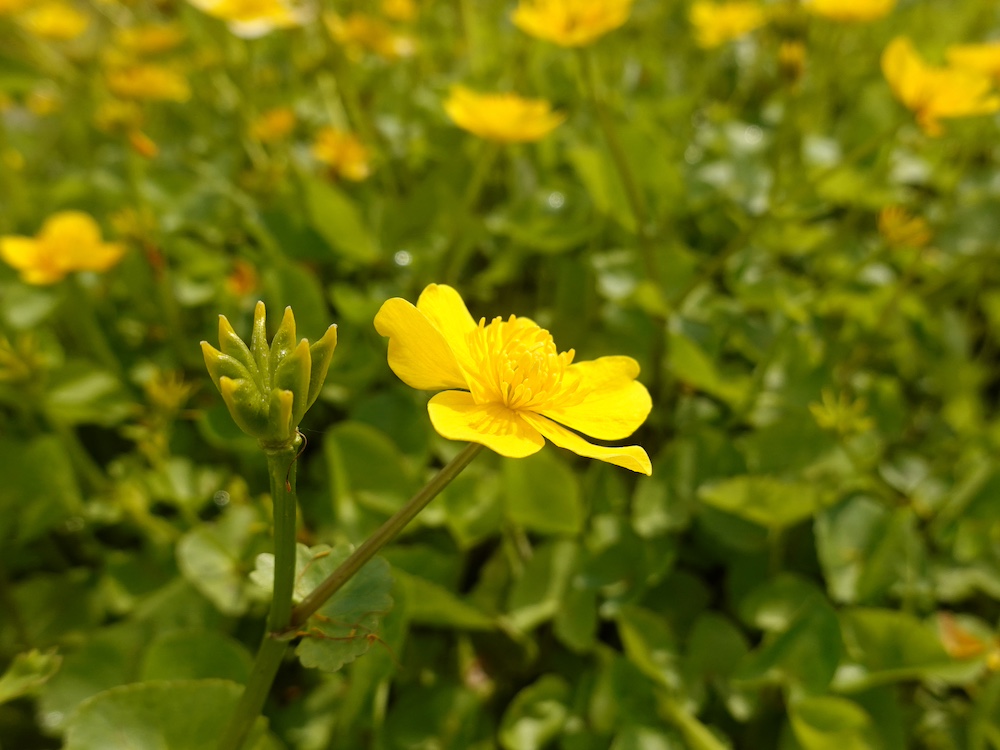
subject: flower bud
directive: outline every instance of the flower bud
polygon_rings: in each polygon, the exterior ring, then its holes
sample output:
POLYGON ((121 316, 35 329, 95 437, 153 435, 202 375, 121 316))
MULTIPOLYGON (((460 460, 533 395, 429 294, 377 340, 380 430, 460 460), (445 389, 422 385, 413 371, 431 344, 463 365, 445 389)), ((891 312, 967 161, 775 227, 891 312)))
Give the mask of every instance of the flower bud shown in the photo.
POLYGON ((264 450, 281 450, 295 443, 299 421, 318 396, 326 376, 337 341, 337 325, 331 325, 321 339, 312 345, 306 339, 296 342, 295 322, 292 309, 287 306, 278 329, 269 346, 266 337, 265 305, 259 301, 255 309, 253 327, 249 347, 237 334, 225 317, 220 314, 219 327, 220 349, 216 349, 203 340, 201 345, 208 371, 235 422, 243 431, 257 439, 264 450))

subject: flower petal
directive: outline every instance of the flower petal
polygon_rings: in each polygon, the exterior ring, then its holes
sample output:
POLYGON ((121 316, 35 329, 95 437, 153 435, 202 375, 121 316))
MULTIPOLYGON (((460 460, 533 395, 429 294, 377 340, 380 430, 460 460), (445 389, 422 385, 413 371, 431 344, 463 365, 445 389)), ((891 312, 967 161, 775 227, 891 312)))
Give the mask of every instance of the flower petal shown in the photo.
POLYGON ((618 440, 631 435, 645 420, 652 408, 651 398, 645 386, 635 380, 639 372, 639 365, 633 358, 625 356, 611 356, 572 364, 567 371, 567 376, 580 379, 577 393, 584 396, 579 402, 566 404, 559 403, 536 410, 541 414, 574 430, 602 440, 618 440))
POLYGON ((409 386, 423 390, 438 390, 468 387, 463 372, 449 343, 442 332, 419 310, 407 301, 400 298, 391 298, 384 303, 377 314, 374 323, 377 331, 383 336, 389 337, 388 362, 394 373, 409 386))
POLYGON ((26 269, 37 265, 39 256, 41 251, 39 243, 33 238, 21 236, 5 236, 0 238, 0 257, 11 266, 16 269, 26 269))
POLYGON ((539 433, 522 419, 518 413, 498 404, 475 404, 471 394, 463 391, 445 391, 434 396, 428 404, 428 412, 435 430, 445 438, 480 443, 501 455, 513 458, 521 458, 535 453, 543 447, 544 439, 539 433))
POLYGON ((423 291, 418 299, 416 307, 444 337, 449 346, 455 354, 460 364, 467 369, 472 366, 467 339, 469 333, 475 330, 477 326, 459 293, 448 285, 430 284, 423 291))
POLYGON ((530 425, 556 445, 588 458, 593 458, 620 466, 648 476, 652 471, 650 459, 644 450, 638 446, 610 447, 594 445, 586 441, 574 433, 539 415, 528 412, 521 412, 520 416, 530 425))

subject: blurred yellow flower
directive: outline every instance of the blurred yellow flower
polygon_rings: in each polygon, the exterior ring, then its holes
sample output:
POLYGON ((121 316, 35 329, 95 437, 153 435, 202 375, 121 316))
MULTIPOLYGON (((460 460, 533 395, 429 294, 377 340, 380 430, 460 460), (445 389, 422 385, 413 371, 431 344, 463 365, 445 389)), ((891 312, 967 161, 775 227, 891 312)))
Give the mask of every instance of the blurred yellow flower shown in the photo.
POLYGON ((187 0, 193 5, 209 15, 226 21, 230 29, 235 35, 247 38, 253 38, 265 35, 276 29, 299 26, 310 20, 310 14, 300 7, 287 0, 187 0))
POLYGON ((270 143, 282 140, 292 133, 296 125, 296 117, 294 111, 288 107, 277 107, 263 113, 251 124, 251 134, 255 139, 265 143, 270 143))
POLYGON ((896 5, 897 0, 809 0, 806 5, 807 9, 815 14, 839 21, 852 22, 860 22, 876 20, 889 14, 896 5))
POLYGON ((946 60, 953 66, 978 71, 1000 80, 1000 42, 992 42, 991 43, 952 45, 945 50, 946 60))
POLYGON ((37 237, 11 236, 0 236, 0 257, 9 265, 19 271, 23 282, 36 285, 47 285, 60 281, 69 273, 77 271, 105 271, 118 263, 124 252, 124 247, 116 243, 104 243, 97 223, 86 213, 75 211, 66 211, 55 214, 45 221, 37 237))
POLYGON ((26 9, 36 1, 34 0, 0 0, 0 16, 10 15, 26 9))
POLYGON ((140 127, 144 119, 141 107, 133 101, 124 101, 116 99, 109 99, 98 106, 94 114, 94 122, 96 127, 103 132, 108 133, 119 131, 126 131, 140 127))
POLYGON ((652 408, 649 392, 637 380, 639 363, 627 356, 610 356, 574 364, 574 350, 559 353, 550 333, 529 319, 515 316, 475 322, 458 292, 449 286, 430 284, 419 297, 416 307, 400 297, 385 302, 375 317, 375 327, 380 334, 389 338, 388 363, 402 381, 415 389, 439 391, 427 405, 433 428, 446 439, 477 442, 506 457, 528 457, 542 448, 546 439, 581 456, 593 458, 649 475, 652 469, 647 453, 639 446, 612 447, 592 444, 577 433, 603 440, 620 440, 629 436, 643 423, 652 408))
POLYGON ((334 13, 325 14, 323 20, 331 37, 339 44, 343 46, 348 57, 358 60, 366 50, 389 60, 393 60, 412 56, 416 51, 416 41, 410 36, 396 32, 381 19, 355 11, 346 17, 342 17, 334 13))
POLYGON ((368 150, 355 135, 328 126, 318 132, 312 147, 312 153, 315 159, 330 168, 331 172, 345 179, 353 181, 362 181, 371 175, 370 157, 368 150))
POLYGON ((527 34, 566 47, 576 47, 588 45, 605 34, 625 24, 631 11, 633 0, 520 0, 512 15, 513 23, 527 34))
POLYGON ((908 38, 896 37, 884 50, 881 61, 883 72, 897 99, 915 114, 918 123, 928 136, 938 136, 944 132, 939 119, 963 117, 992 113, 1000 109, 1000 97, 993 93, 991 78, 977 71, 951 67, 939 67, 928 65, 919 55, 908 38))
POLYGON ((380 9, 383 15, 392 20, 402 22, 409 22, 414 20, 417 16, 417 6, 415 0, 381 0, 380 9))
POLYGON ((799 40, 781 42, 778 52, 778 60, 781 71, 793 83, 800 80, 804 72, 807 53, 805 45, 799 40))
POLYGON ((38 37, 56 41, 67 41, 77 38, 86 31, 90 23, 90 17, 67 2, 54 2, 32 3, 26 12, 19 16, 18 21, 25 30, 38 37))
POLYGON ((487 140, 503 142, 533 142, 545 137, 565 120, 565 116, 552 111, 550 103, 544 100, 523 98, 514 94, 480 94, 461 86, 454 86, 444 104, 445 110, 454 123, 463 129, 487 140))
POLYGON ((730 2, 713 2, 709 0, 696 0, 690 8, 689 19, 694 28, 696 43, 703 48, 713 48, 741 37, 764 25, 768 19, 763 7, 756 2, 737 0, 730 2))
POLYGON ((44 117, 58 112, 62 107, 62 98, 58 90, 48 85, 43 85, 30 92, 26 100, 26 105, 29 111, 39 117, 44 117))
POLYGON ((159 153, 159 148, 155 142, 148 136, 140 130, 137 129, 128 131, 127 137, 129 144, 133 151, 145 158, 150 159, 155 158, 159 153))
POLYGON ((259 276, 255 267, 247 261, 242 259, 236 259, 231 270, 225 281, 225 288, 232 295, 238 297, 246 297, 259 287, 259 276))
POLYGON ((109 91, 120 98, 134 100, 168 101, 185 102, 190 98, 191 92, 188 82, 184 76, 170 68, 151 64, 135 64, 127 66, 109 69, 105 74, 109 91))
POLYGON ((878 232, 886 244, 892 247, 909 248, 919 248, 927 245, 933 236, 927 221, 921 217, 912 215, 901 206, 887 206, 881 210, 878 220, 878 232))
POLYGON ((117 29, 115 33, 115 42, 123 51, 136 55, 154 55, 169 51, 177 47, 185 40, 186 32, 182 27, 176 24, 151 24, 133 27, 117 29))

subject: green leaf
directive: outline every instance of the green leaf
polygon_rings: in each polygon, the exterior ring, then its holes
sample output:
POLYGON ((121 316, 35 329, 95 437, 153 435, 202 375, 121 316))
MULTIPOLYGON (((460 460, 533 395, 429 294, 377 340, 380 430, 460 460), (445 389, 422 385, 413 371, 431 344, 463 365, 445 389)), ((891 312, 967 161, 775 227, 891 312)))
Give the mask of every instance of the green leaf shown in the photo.
POLYGON ((606 151, 592 146, 576 145, 568 151, 568 157, 581 182, 584 184, 597 212, 618 221, 630 234, 636 231, 636 222, 627 199, 626 194, 618 173, 606 151))
POLYGON ((514 461, 504 461, 503 466, 505 509, 507 516, 512 522, 528 530, 548 534, 574 535, 582 528, 583 516, 582 499, 578 480, 574 472, 552 451, 541 451, 531 456, 514 461))
POLYGON ((629 605, 621 608, 616 619, 618 630, 624 646, 625 653, 629 660, 656 683, 672 691, 681 688, 681 683, 676 640, 665 619, 652 611, 635 606, 629 605))
POLYGON ((675 737, 652 728, 637 726, 628 726, 616 734, 610 750, 685 750, 680 741, 675 737))
POLYGON ((46 391, 44 401, 45 412, 56 422, 67 424, 96 424, 110 426, 118 424, 134 413, 135 406, 119 380, 110 373, 86 362, 74 362, 60 369, 46 391))
POLYGON ((249 602, 245 576, 247 563, 245 557, 255 536, 262 531, 256 510, 248 507, 230 507, 217 523, 196 527, 181 538, 177 545, 177 557, 178 565, 185 578, 207 598, 213 602, 220 611, 228 615, 237 616, 246 612, 249 602))
MULTIPOLYGON (((99 694, 82 705, 72 718, 67 729, 64 750, 215 750, 228 717, 234 711, 243 686, 224 680, 193 680, 143 683, 117 687, 99 694)), ((250 750, 273 750, 278 746, 265 734, 266 720, 259 718, 244 747, 250 750)))
POLYGON ((745 398, 746 386, 746 379, 727 377, 720 373, 714 360, 692 340, 686 336, 672 332, 669 337, 670 369, 677 379, 716 397, 733 406, 739 406, 745 398))
POLYGON ((574 570, 578 552, 576 544, 566 539, 545 544, 537 548, 510 592, 507 603, 508 617, 512 624, 522 631, 527 631, 552 618, 557 614, 568 582, 574 570))
MULTIPOLYGON (((295 652, 303 666, 334 672, 368 651, 372 644, 380 640, 378 633, 382 618, 389 613, 394 603, 391 596, 392 580, 389 564, 382 558, 376 557, 363 566, 349 581, 310 618, 300 631, 302 638, 295 652)), ((296 579, 293 598, 300 602, 350 556, 352 549, 346 545, 333 548, 323 545, 310 548, 298 543, 296 550, 296 579)), ((256 569, 251 577, 255 584, 270 591, 273 586, 274 556, 266 553, 258 556, 256 569)))
POLYGON ((775 477, 751 475, 743 475, 703 485, 697 494, 702 501, 714 507, 766 527, 779 530, 795 524, 811 516, 821 507, 825 494, 812 483, 785 480, 775 477))
POLYGON ((796 738, 804 750, 880 750, 881 746, 872 717, 853 701, 838 696, 816 696, 794 701, 790 707, 789 719, 796 738))
POLYGON ((504 750, 540 750, 560 734, 569 714, 568 702, 570 690, 564 679, 548 673, 531 685, 521 690, 513 699, 504 714, 499 728, 499 743, 504 750))
POLYGON ((152 641, 144 654, 140 671, 140 679, 144 681, 217 678, 231 680, 241 684, 246 682, 250 672, 252 658, 243 645, 220 632, 207 630, 180 630, 164 633, 152 641))
POLYGON ((42 652, 35 649, 17 655, 0 678, 0 704, 5 703, 35 692, 57 673, 62 663, 62 657, 54 651, 42 652))
POLYGON ((492 630, 496 626, 494 620, 475 606, 466 602, 443 586, 416 575, 411 574, 396 568, 393 572, 393 576, 406 593, 407 615, 412 623, 466 630, 492 630))
POLYGON ((378 248, 357 207, 344 193, 326 181, 313 178, 304 178, 303 185, 306 208, 309 214, 312 227, 320 234, 330 247, 334 248, 347 259, 365 264, 370 264, 377 260, 379 255, 378 248))
POLYGON ((299 336, 305 336, 314 344, 325 332, 331 321, 322 287, 315 273, 298 263, 280 262, 269 266, 263 276, 263 295, 267 308, 275 318, 280 320, 281 312, 288 306, 292 306, 299 336))
POLYGON ((4 462, 4 475, 0 487, 0 539, 16 538, 19 543, 23 544, 37 539, 82 510, 82 497, 69 456, 62 442, 54 436, 43 436, 27 442, 0 438, 0 453, 4 462))

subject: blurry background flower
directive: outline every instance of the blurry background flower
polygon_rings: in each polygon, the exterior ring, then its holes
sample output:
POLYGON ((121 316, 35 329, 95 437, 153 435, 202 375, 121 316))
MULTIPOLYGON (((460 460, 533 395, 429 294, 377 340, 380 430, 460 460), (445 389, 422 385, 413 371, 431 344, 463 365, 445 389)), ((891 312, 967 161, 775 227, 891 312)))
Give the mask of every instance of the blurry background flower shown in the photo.
POLYGON ((312 148, 312 153, 315 159, 328 167, 335 175, 351 181, 360 181, 366 179, 371 173, 370 156, 368 150, 354 134, 328 126, 317 133, 312 148))
POLYGON ((888 15, 896 5, 896 0, 807 0, 806 8, 814 14, 840 21, 855 22, 871 21, 888 15))
POLYGON ((366 52, 376 54, 388 60, 392 60, 412 56, 416 50, 416 40, 409 35, 398 33, 382 20, 377 17, 358 12, 354 12, 345 17, 332 13, 325 14, 323 20, 332 39, 343 46, 345 53, 349 58, 357 60, 366 52))
POLYGON ((960 68, 930 66, 921 58, 908 38, 898 36, 884 50, 881 61, 883 72, 896 98, 915 114, 918 123, 928 136, 938 136, 944 132, 939 119, 972 116, 991 113, 1000 109, 1000 97, 994 93, 990 77, 976 71, 960 68))
POLYGON ((68 2, 45 2, 31 4, 28 10, 18 17, 18 21, 25 30, 40 38, 57 41, 67 41, 77 38, 85 32, 90 24, 90 17, 68 2))
POLYGON ((10 15, 19 12, 28 8, 36 0, 0 0, 0 16, 10 15))
POLYGON ((170 51, 182 44, 186 37, 186 33, 182 27, 175 23, 151 24, 116 29, 114 36, 115 43, 125 52, 135 55, 155 55, 170 51))
POLYGON ((513 23, 524 32, 536 37, 562 46, 573 47, 588 45, 604 34, 625 24, 629 16, 633 0, 520 0, 512 16, 513 23))
POLYGON ((565 116, 552 111, 550 102, 539 99, 527 99, 511 93, 493 94, 480 94, 461 86, 454 86, 444 104, 445 111, 456 125, 484 139, 502 142, 529 142, 541 140, 565 120, 565 116))
POLYGON ((277 107, 266 111, 256 118, 251 125, 251 136, 264 143, 270 143, 282 140, 292 133, 296 125, 296 117, 294 111, 288 107, 277 107))
POLYGON ((932 237, 932 231, 924 218, 912 215, 900 206, 887 206, 881 210, 878 220, 878 232, 889 247, 918 248, 928 245, 932 237))
POLYGON ((1000 42, 991 42, 987 43, 951 45, 945 50, 946 58, 950 65, 980 72, 991 76, 995 79, 1000 80, 1000 42))
POLYGON ((710 0, 697 0, 690 8, 689 19, 693 27, 697 44, 704 48, 711 48, 739 38, 764 25, 767 19, 764 8, 756 2, 733 1, 717 3, 710 0))
POLYGON ((386 17, 392 20, 400 22, 410 22, 416 19, 418 11, 415 0, 382 0, 380 7, 381 13, 386 17))
POLYGON ((23 281, 30 284, 45 285, 60 281, 69 273, 77 271, 105 271, 117 264, 124 253, 124 247, 120 244, 103 242, 100 229, 92 217, 85 213, 76 211, 67 211, 58 213, 47 219, 36 237, 12 236, 0 236, 0 257, 12 267, 18 270, 23 281))
POLYGON ((311 19, 312 14, 303 7, 284 0, 187 0, 193 5, 208 14, 227 22, 231 32, 238 36, 249 38, 253 38, 265 35, 277 29, 303 25, 311 19))
POLYGON ((191 97, 191 90, 186 78, 174 69, 160 65, 136 63, 131 65, 110 68, 105 74, 108 90, 115 95, 123 99, 185 102, 191 97))

